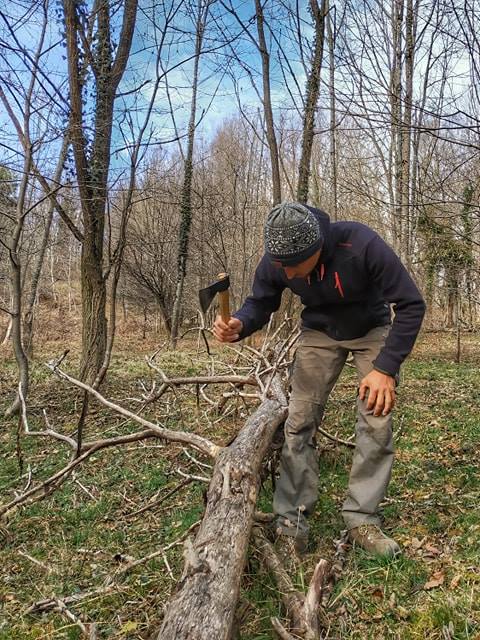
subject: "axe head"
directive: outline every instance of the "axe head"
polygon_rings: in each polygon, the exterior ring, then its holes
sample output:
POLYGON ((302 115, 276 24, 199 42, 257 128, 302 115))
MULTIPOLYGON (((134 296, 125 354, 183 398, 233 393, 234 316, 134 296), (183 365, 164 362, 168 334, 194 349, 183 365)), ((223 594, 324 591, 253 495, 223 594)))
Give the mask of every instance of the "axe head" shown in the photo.
POLYGON ((219 279, 215 282, 207 287, 200 290, 199 295, 200 306, 204 314, 206 313, 212 302, 216 294, 222 291, 228 290, 230 283, 229 276, 226 274, 219 274, 219 279))

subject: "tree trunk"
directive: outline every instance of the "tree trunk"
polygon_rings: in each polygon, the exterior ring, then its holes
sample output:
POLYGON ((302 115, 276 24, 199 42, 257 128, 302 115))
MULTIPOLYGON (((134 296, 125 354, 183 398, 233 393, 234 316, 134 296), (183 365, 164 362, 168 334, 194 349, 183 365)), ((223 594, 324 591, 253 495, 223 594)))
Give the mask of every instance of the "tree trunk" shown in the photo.
MULTIPOLYGON (((30 290, 26 304, 26 308, 24 316, 24 333, 23 342, 26 354, 30 359, 33 354, 33 327, 35 303, 37 298, 38 286, 43 267, 45 255, 49 239, 54 210, 54 203, 50 202, 42 240, 32 275, 30 290)), ((55 173, 52 181, 53 185, 59 184, 61 179, 68 148, 68 139, 65 135, 63 142, 55 173)))
POLYGON ((407 0, 406 7, 406 14, 405 27, 406 31, 405 40, 405 90, 403 114, 402 153, 401 161, 402 165, 402 219, 405 228, 404 249, 404 256, 408 269, 411 265, 411 256, 413 248, 412 243, 413 239, 412 236, 411 187, 410 181, 411 167, 412 112, 413 86, 414 59, 415 51, 415 20, 413 8, 413 0, 407 0))
POLYGON ((217 458, 208 492, 206 511, 195 541, 186 547, 184 571, 175 593, 167 606, 165 617, 157 640, 227 640, 231 635, 259 487, 261 464, 276 429, 286 417, 285 399, 279 394, 280 399, 266 399, 249 418, 233 443, 222 451, 217 458))
POLYGON ((80 380, 91 383, 95 380, 102 365, 105 355, 107 335, 106 303, 106 286, 103 274, 103 262, 99 261, 93 246, 85 242, 82 248, 81 271, 82 328, 82 350, 80 366, 80 380))
MULTIPOLYGON (((27 398, 29 383, 29 362, 22 343, 22 301, 21 278, 21 266, 17 250, 20 233, 15 243, 12 238, 12 244, 9 250, 13 298, 12 311, 12 325, 11 334, 13 347, 19 372, 19 385, 23 399, 27 398)), ((8 417, 16 414, 20 411, 21 403, 19 393, 12 405, 7 409, 5 415, 8 417)), ((27 170, 24 176, 28 176, 27 170)))
POLYGON ((326 10, 328 0, 322 0, 321 9, 318 5, 318 0, 310 0, 310 8, 315 25, 315 32, 314 53, 310 73, 307 81, 305 106, 302 131, 302 145, 297 188, 297 200, 305 204, 308 200, 310 171, 312 147, 313 143, 315 119, 317 111, 317 106, 320 87, 320 77, 323 55, 324 33, 326 10))
POLYGON ((335 78, 335 39, 332 24, 331 14, 328 10, 328 2, 327 5, 327 31, 329 54, 329 86, 330 108, 330 129, 329 133, 330 141, 330 165, 331 199, 330 214, 335 222, 338 218, 338 198, 337 175, 337 161, 336 120, 335 78))
POLYGON ((95 5, 96 17, 90 22, 97 25, 94 60, 90 62, 95 80, 94 138, 91 144, 87 141, 86 126, 84 120, 83 85, 86 74, 81 61, 78 8, 76 3, 67 0, 63 0, 67 52, 71 115, 70 130, 83 218, 84 234, 81 258, 82 306, 82 351, 80 369, 80 376, 83 381, 91 382, 95 381, 106 359, 107 339, 106 298, 106 276, 103 272, 103 254, 105 219, 114 105, 117 89, 125 71, 130 51, 136 19, 138 0, 125 0, 122 25, 114 60, 110 19, 111 3, 106 2, 95 5))
POLYGON ((402 154, 403 150, 402 137, 403 132, 402 127, 402 46, 403 0, 393 0, 392 5, 392 64, 390 80, 391 126, 391 138, 394 172, 394 225, 395 247, 398 254, 403 257, 405 250, 403 243, 403 230, 404 226, 402 216, 404 212, 402 207, 403 197, 403 188, 402 184, 403 172, 402 154))
POLYGON ((275 205, 281 202, 281 192, 280 171, 278 149, 274 124, 271 100, 270 81, 270 57, 267 49, 264 31, 264 23, 262 3, 258 0, 255 0, 255 6, 258 36, 258 43, 262 61, 263 103, 267 140, 270 153, 272 177, 272 196, 273 204, 275 205))
POLYGON ((199 64, 206 20, 208 15, 210 0, 202 7, 204 0, 198 0, 197 11, 196 35, 194 65, 192 88, 192 94, 188 132, 188 143, 184 171, 184 176, 181 199, 181 222, 179 236, 179 242, 177 266, 177 282, 172 316, 171 331, 171 346, 175 350, 177 342, 182 312, 183 292, 186 273, 192 214, 192 202, 193 154, 196 123, 196 107, 198 86, 199 64))

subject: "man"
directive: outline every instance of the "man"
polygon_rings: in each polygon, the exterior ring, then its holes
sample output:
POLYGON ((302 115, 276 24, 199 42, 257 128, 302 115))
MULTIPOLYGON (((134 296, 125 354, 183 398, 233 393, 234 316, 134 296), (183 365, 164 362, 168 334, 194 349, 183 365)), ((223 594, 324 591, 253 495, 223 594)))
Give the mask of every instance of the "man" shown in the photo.
POLYGON ((391 411, 395 404, 395 388, 400 366, 413 347, 426 309, 421 294, 396 254, 371 228, 356 222, 330 222, 328 215, 319 209, 296 203, 281 203, 270 212, 265 225, 265 253, 256 270, 252 293, 227 325, 217 316, 213 332, 220 342, 233 342, 246 337, 266 324, 271 314, 279 308, 283 289, 287 287, 299 296, 305 308, 302 313, 302 331, 297 347, 291 381, 291 394, 278 480, 273 499, 277 534, 288 539, 300 556, 305 552, 308 538, 307 518, 313 511, 317 496, 318 466, 315 444, 316 427, 321 421, 326 401, 343 368, 348 355, 352 353, 359 380, 357 405, 356 446, 342 514, 352 542, 375 554, 392 557, 401 551, 398 544, 381 531, 378 508, 385 495, 390 478, 393 459, 391 411), (391 304, 395 317, 391 322, 391 304))

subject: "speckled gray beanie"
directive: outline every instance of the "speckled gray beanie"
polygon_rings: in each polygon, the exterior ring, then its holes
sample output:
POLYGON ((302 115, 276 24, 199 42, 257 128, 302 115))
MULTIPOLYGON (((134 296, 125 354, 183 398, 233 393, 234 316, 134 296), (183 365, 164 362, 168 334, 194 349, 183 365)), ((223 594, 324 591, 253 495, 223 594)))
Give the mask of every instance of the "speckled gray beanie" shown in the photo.
POLYGON ((291 202, 284 202, 274 207, 269 214, 266 221, 264 230, 265 252, 272 260, 278 261, 285 265, 299 264, 313 255, 323 244, 323 235, 318 221, 313 213, 305 206, 299 203, 291 202))

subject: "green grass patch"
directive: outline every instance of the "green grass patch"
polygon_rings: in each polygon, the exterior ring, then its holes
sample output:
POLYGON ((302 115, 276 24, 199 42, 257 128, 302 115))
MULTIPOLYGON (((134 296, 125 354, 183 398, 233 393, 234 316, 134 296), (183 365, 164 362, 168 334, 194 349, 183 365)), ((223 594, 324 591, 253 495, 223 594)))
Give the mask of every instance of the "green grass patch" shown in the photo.
MULTIPOLYGON (((453 335, 426 335, 404 368, 395 418, 397 456, 389 492, 382 509, 386 530, 403 544, 404 556, 388 561, 371 558, 360 550, 350 552, 340 581, 335 586, 326 614, 331 625, 330 638, 386 640, 473 640, 480 637, 480 473, 478 460, 480 388, 480 360, 477 336, 465 336, 465 363, 454 364, 455 345, 453 335), (433 578, 439 585, 427 589, 433 578)), ((183 480, 178 470, 207 477, 211 472, 200 463, 210 462, 193 451, 194 461, 180 447, 149 440, 98 452, 54 493, 9 515, 0 526, 0 640, 56 640, 82 637, 77 627, 60 614, 25 615, 31 603, 53 595, 64 597, 98 588, 132 559, 140 559, 181 538, 203 514, 206 483, 194 481, 167 499, 166 495, 183 480)), ((160 621, 162 609, 183 571, 182 545, 175 545, 166 552, 166 563, 161 554, 122 577, 115 592, 88 598, 71 609, 86 622, 98 622, 98 638, 141 639, 160 621)), ((297 588, 305 590, 319 557, 331 558, 343 525, 340 513, 347 486, 352 452, 319 436, 319 498, 311 521, 311 545, 306 559, 293 577, 297 588)), ((20 472, 16 449, 17 420, 5 420, 0 435, 0 483, 2 503, 7 503, 31 481, 42 482, 67 463, 70 453, 64 444, 46 438, 21 437, 23 468, 20 472)), ((47 343, 52 353, 38 353, 32 366, 30 428, 43 429, 43 407, 56 430, 67 435, 74 433, 81 405, 81 393, 53 377, 42 363, 62 351, 61 347, 47 343)), ((241 587, 241 636, 243 640, 273 639, 271 616, 284 617, 274 581, 251 552, 241 587)), ((173 429, 192 429, 220 443, 228 441, 243 423, 247 411, 242 402, 228 419, 217 422, 212 412, 206 420, 208 405, 190 392, 180 391, 181 413, 173 407, 172 395, 143 414, 173 429)), ((141 395, 157 376, 143 360, 149 345, 120 340, 103 393, 134 410, 140 405, 132 399, 141 395)), ((351 437, 355 427, 356 374, 347 368, 333 391, 322 427, 341 438, 351 437)), ((157 362, 168 375, 194 375, 206 372, 210 359, 193 348, 158 353, 157 362)), ((131 432, 138 427, 93 402, 85 437, 92 440, 131 432)), ((0 412, 14 395, 16 370, 12 358, 2 361, 0 412)), ((258 508, 269 513, 272 508, 272 482, 267 473, 258 501, 258 508)), ((66 366, 74 373, 79 357, 75 351, 66 366)), ((226 361, 233 356, 228 350, 216 350, 218 358, 226 361)), ((220 388, 206 390, 214 398, 220 388)))

